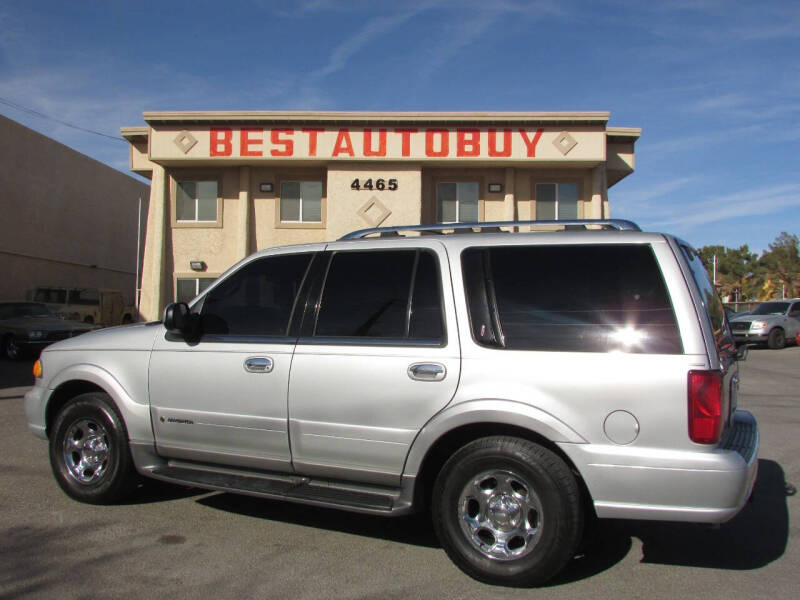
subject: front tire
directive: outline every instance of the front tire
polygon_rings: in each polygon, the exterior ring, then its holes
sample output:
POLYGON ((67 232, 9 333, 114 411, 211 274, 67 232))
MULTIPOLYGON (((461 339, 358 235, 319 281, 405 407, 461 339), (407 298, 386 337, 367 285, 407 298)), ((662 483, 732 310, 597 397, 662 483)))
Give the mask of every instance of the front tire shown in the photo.
POLYGON ((785 347, 786 343, 785 333, 782 328, 776 327, 769 333, 768 338, 767 344, 770 349, 781 349, 785 347))
POLYGON ((135 487, 137 478, 130 452, 126 429, 122 420, 110 398, 104 393, 92 392, 78 396, 66 404, 58 414, 52 426, 50 438, 50 460, 54 475, 62 490, 73 499, 91 504, 110 504, 124 499, 135 487))
POLYGON ((454 563, 473 578, 487 583, 516 586, 531 586, 543 583, 559 572, 573 556, 582 535, 583 516, 578 485, 570 469, 562 459, 550 450, 527 440, 511 437, 497 436, 476 440, 457 451, 445 464, 438 476, 434 487, 432 508, 434 525, 438 538, 454 563))

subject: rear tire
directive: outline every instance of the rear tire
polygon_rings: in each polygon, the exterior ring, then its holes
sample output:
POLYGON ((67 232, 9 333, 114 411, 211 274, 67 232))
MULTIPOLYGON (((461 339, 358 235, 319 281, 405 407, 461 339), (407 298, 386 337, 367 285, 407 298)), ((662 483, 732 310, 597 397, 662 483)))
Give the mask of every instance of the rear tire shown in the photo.
POLYGON ((767 344, 770 349, 781 349, 785 347, 786 343, 785 333, 782 328, 776 327, 769 333, 768 338, 767 344))
POLYGON ((65 493, 78 501, 95 504, 108 504, 118 502, 130 494, 135 487, 138 479, 131 456, 127 434, 123 421, 108 395, 96 391, 77 396, 63 407, 53 423, 50 436, 50 461, 56 481, 65 493))
POLYGON ((583 513, 579 488, 573 473, 564 461, 552 451, 527 440, 511 437, 497 436, 476 440, 457 451, 445 464, 438 476, 434 487, 432 507, 434 528, 446 552, 458 567, 475 579, 488 583, 515 586, 540 585, 558 573, 573 556, 580 541, 583 527, 583 513))

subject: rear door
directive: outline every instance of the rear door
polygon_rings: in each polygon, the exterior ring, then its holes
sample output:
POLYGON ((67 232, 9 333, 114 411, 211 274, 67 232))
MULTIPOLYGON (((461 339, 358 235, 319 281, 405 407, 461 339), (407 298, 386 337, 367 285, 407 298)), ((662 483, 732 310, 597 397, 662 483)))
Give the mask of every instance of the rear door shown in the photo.
POLYGON ((409 447, 422 426, 452 399, 459 379, 460 360, 447 255, 439 242, 420 240, 415 246, 379 242, 369 246, 344 242, 329 244, 326 262, 313 292, 318 301, 310 302, 293 360, 289 392, 289 422, 292 457, 297 473, 398 486, 409 447))

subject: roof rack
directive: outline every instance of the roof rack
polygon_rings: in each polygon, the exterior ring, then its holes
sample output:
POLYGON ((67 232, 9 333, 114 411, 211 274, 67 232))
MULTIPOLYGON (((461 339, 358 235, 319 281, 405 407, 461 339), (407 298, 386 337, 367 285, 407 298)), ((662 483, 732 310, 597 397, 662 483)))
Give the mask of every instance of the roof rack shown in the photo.
POLYGON ((360 239, 376 233, 382 237, 396 236, 403 232, 418 232, 432 234, 458 233, 481 232, 499 232, 501 227, 514 228, 528 226, 551 227, 555 226, 562 227, 566 230, 587 229, 592 226, 623 231, 641 231, 640 227, 632 221, 620 219, 574 219, 572 220, 537 220, 515 221, 474 222, 460 223, 440 223, 417 225, 405 225, 370 228, 354 231, 343 236, 339 240, 347 240, 360 239))

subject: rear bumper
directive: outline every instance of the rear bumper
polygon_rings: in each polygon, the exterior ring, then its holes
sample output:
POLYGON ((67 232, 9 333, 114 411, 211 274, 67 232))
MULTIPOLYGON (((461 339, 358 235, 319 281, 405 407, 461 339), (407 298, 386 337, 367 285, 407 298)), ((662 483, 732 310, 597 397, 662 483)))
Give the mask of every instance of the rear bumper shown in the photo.
POLYGON ((731 519, 743 508, 751 493, 756 479, 758 451, 758 428, 755 418, 747 411, 736 411, 733 424, 728 430, 719 446, 711 451, 667 451, 619 446, 601 446, 593 444, 559 444, 573 461, 585 480, 599 518, 612 518, 719 523, 731 519))

